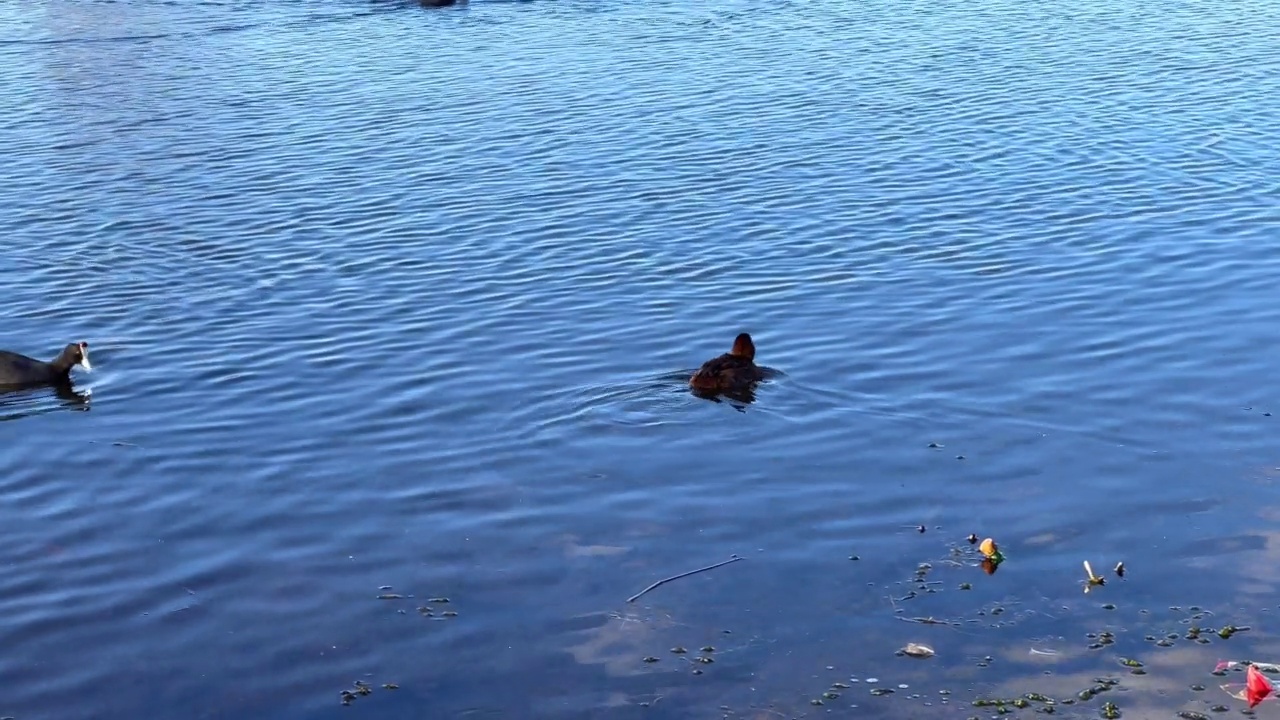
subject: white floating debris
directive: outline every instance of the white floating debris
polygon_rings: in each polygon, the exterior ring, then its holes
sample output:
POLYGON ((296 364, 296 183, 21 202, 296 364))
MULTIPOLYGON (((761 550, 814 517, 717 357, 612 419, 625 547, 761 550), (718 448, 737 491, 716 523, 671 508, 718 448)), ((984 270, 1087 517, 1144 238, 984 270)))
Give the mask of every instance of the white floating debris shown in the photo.
POLYGON ((912 642, 907 645, 900 651, 905 655, 916 658, 926 658, 933 657, 936 653, 930 646, 912 642))

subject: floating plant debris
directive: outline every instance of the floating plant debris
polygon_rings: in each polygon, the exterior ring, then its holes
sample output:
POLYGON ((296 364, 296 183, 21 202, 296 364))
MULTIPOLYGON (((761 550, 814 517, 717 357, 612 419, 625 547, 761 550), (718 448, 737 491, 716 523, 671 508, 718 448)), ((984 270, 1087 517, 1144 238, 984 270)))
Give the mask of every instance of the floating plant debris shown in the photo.
POLYGON ((901 654, 910 657, 923 659, 933 657, 936 653, 930 646, 913 642, 910 642, 898 652, 901 654))
POLYGON ((979 547, 979 551, 985 558, 997 564, 1003 561, 1004 558, 993 538, 988 537, 982 541, 979 547))
POLYGON ((895 691, 891 688, 874 688, 870 690, 870 694, 874 696, 882 696, 894 693, 895 691))
POLYGON ((905 622, 909 622, 930 625, 942 625, 957 626, 961 623, 945 620, 941 620, 931 617, 918 617, 912 618, 898 617, 897 619, 905 622))
POLYGON ((1223 639, 1228 639, 1237 632, 1246 631, 1250 629, 1248 626, 1244 626, 1224 625, 1218 632, 1219 637, 1223 639))
MULTIPOLYGON (((341 704, 345 706, 349 705, 359 697, 366 696, 372 694, 373 688, 369 682, 362 680, 355 680, 351 689, 342 689, 339 694, 341 704)), ((392 683, 386 683, 381 686, 387 689, 398 689, 399 685, 392 683)))
MULTIPOLYGON (((1114 596, 1100 599, 1118 601, 1101 603, 1060 601, 1044 596, 1028 597, 1018 592, 993 602, 984 599, 981 606, 964 609, 960 598, 974 598, 971 593, 964 596, 951 595, 952 601, 941 607, 915 607, 916 611, 943 613, 948 615, 915 615, 906 601, 927 601, 928 593, 945 593, 949 590, 973 590, 977 582, 962 582, 946 574, 957 570, 969 572, 976 560, 1004 559, 1001 549, 993 537, 978 541, 979 535, 975 533, 944 541, 944 555, 930 561, 906 565, 897 579, 884 585, 883 598, 897 620, 919 624, 935 624, 967 629, 971 626, 997 628, 1023 623, 1043 625, 1035 616, 1047 617, 1056 624, 1062 622, 1061 612, 1098 619, 1098 608, 1108 611, 1106 624, 1088 634, 1089 648, 1103 653, 1078 655, 1080 641, 1059 643, 1072 635, 1068 627, 1036 630, 1031 655, 1072 655, 1072 663, 1118 663, 1125 671, 1110 665, 1117 678, 1099 678, 1092 684, 1054 698, 1032 692, 1007 698, 978 698, 973 706, 987 710, 975 716, 987 720, 1002 716, 1030 718, 1044 714, 1084 719, 1089 717, 1118 718, 1143 713, 1132 707, 1123 710, 1124 696, 1108 692, 1120 685, 1122 676, 1130 683, 1138 681, 1134 675, 1162 675, 1167 673, 1163 663, 1144 656, 1157 650, 1140 651, 1142 647, 1170 647, 1189 640, 1202 644, 1210 642, 1216 634, 1221 642, 1249 628, 1242 623, 1252 619, 1237 616, 1240 625, 1211 621, 1214 613, 1195 606, 1174 606, 1172 615, 1165 615, 1157 607, 1139 608, 1114 596), (1112 697, 1098 697, 1106 692, 1112 697), (1116 650, 1127 653, 1121 657, 1116 650)), ((1106 592, 1122 591, 1127 571, 1124 563, 1113 560, 1111 569, 1116 575, 1104 577, 1095 572, 1089 560, 1081 560, 1085 574, 1084 591, 1089 592, 1110 582, 1118 586, 1106 592)), ((834 684, 822 695, 811 689, 810 697, 829 706, 845 708, 858 693, 850 695, 845 684, 834 684), (842 700, 836 703, 827 693, 833 693, 842 700)), ((913 641, 900 646, 896 655, 918 658, 935 657, 933 648, 913 641)), ((1220 662, 1222 669, 1244 671, 1256 663, 1255 672, 1270 671, 1280 677, 1280 662, 1273 666, 1245 661, 1220 662)), ((984 674, 1003 674, 991 659, 970 655, 968 661, 960 659, 960 665, 977 663, 980 668, 988 668, 984 674)), ((940 698, 908 690, 902 693, 902 699, 922 700, 925 706, 938 706, 940 698)), ((1266 691, 1255 680, 1255 704, 1274 699, 1277 691, 1268 683, 1266 691)), ((1165 710, 1165 716, 1196 720, 1213 715, 1201 715, 1189 710, 1180 715, 1176 705, 1165 710)), ((867 678, 868 690, 874 697, 896 692, 892 683, 880 687, 867 678)), ((1239 682, 1233 687, 1223 686, 1227 693, 1248 702, 1248 688, 1239 682)), ((1191 678, 1173 679, 1188 697, 1205 687, 1186 689, 1191 678)), ((1210 713, 1208 697, 1199 694, 1196 710, 1210 713)), ((1047 663, 1041 662, 1037 671, 1053 676, 1059 671, 1045 669, 1047 663)), ((992 573, 999 562, 984 562, 984 570, 992 573)), ((952 705, 961 698, 951 697, 952 705)), ((860 682, 851 676, 849 683, 860 682)))
POLYGON ((1105 585, 1105 578, 1095 574, 1088 560, 1084 560, 1083 565, 1087 575, 1087 580, 1083 592, 1088 593, 1092 588, 1105 585))
MULTIPOLYGON (((436 616, 437 608, 433 608, 430 604, 445 604, 451 601, 446 597, 431 597, 422 602, 426 603, 418 605, 415 609, 418 614, 425 618, 436 620, 458 616, 457 611, 446 611, 436 616)), ((396 600, 414 598, 414 594, 384 593, 377 596, 378 600, 396 600)), ((407 610, 397 610, 398 614, 407 614, 407 610)), ((382 586, 382 589, 387 589, 392 586, 382 586)))

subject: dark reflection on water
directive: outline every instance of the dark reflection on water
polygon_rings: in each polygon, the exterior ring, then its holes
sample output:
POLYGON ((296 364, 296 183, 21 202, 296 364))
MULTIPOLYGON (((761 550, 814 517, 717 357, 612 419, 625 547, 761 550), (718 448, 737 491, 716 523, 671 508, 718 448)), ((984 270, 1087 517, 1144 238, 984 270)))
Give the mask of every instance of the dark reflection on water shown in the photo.
POLYGON ((104 348, 82 389, 0 395, 0 672, 0 714, 24 718, 232 718, 403 717, 585 718, 970 717, 973 700, 1035 692, 1066 699, 1108 676, 1121 685, 1055 714, 1091 718, 1110 700, 1131 718, 1238 705, 1209 673, 1220 659, 1280 659, 1274 635, 1277 501, 1277 209, 1277 28, 1240 4, 726 2, 721 4, 472 1, 465 12, 422 12, 413 2, 38 2, 0 4, 0 231, 1 347, 36 347, 74 336, 104 348), (690 393, 691 366, 739 327, 749 327, 773 375, 735 412, 690 393), (987 575, 966 536, 995 537, 1007 559, 987 575), (645 585, 738 554, 747 560, 672 582, 628 604, 645 585), (1085 594, 1082 561, 1101 571, 1123 560, 1129 572, 1085 594), (937 650, 925 661, 894 655, 909 641, 937 650), (340 705, 358 679, 373 691, 340 705))
POLYGON ((88 390, 76 390, 72 383, 57 383, 47 386, 17 387, 6 388, 0 385, 0 421, 20 419, 31 415, 60 409, 79 410, 88 410, 91 394, 88 390), (48 402, 49 399, 57 399, 55 403, 48 402))

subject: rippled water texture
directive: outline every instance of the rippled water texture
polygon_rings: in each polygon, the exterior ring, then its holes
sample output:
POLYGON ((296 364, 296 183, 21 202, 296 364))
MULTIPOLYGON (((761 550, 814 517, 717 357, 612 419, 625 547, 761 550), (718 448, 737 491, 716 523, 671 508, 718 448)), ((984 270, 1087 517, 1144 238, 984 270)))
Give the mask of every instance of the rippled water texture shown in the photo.
MULTIPOLYGON (((1103 675, 1123 681, 1109 696, 1131 718, 1241 706, 1208 673, 1219 659, 1280 659, 1276 603, 1280 459, 1276 350, 1280 334, 1280 22, 1265 2, 739 1, 712 3, 475 0, 464 7, 425 11, 412 2, 200 2, 32 0, 0 4, 0 347, 48 358, 69 341, 89 340, 95 365, 70 394, 41 391, 0 395, 0 717, 45 718, 591 718, 968 717, 973 699, 1033 691, 1068 698, 1103 675), (747 406, 690 396, 683 379, 742 330, 754 334, 761 363, 779 371, 747 406), (991 577, 978 570, 967 534, 996 537, 1008 559, 991 577), (1084 595, 1082 560, 1105 572, 1122 559, 1129 574, 1084 595), (734 555, 747 560, 671 582, 628 604, 650 582, 734 555), (1181 637, 1194 624, 1253 628, 1206 644, 1181 637), (938 656, 922 661, 893 655, 907 641, 930 643, 938 656), (1120 657, 1144 661, 1147 675, 1129 675, 1120 657)), ((1059 708, 1059 717, 1098 717, 1099 699, 1059 708)))

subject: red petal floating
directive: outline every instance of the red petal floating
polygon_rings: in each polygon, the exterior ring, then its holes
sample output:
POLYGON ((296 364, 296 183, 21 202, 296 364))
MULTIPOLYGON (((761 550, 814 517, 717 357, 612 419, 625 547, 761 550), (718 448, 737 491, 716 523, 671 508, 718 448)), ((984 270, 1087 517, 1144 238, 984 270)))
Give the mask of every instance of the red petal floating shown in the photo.
POLYGON ((1254 666, 1249 665, 1246 676, 1246 699, 1250 708, 1254 707, 1275 690, 1271 681, 1254 666))

